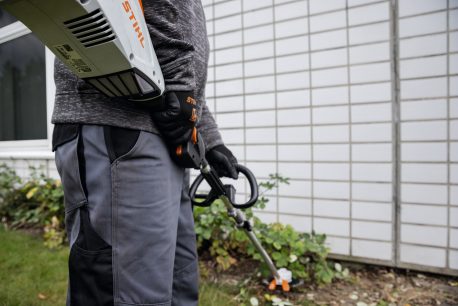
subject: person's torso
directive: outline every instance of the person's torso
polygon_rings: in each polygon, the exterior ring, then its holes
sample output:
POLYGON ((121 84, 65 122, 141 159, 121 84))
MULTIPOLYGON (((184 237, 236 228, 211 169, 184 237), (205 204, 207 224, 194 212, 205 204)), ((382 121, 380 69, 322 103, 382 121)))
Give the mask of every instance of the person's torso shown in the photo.
MULTIPOLYGON (((145 18, 156 53, 164 75, 165 84, 173 89, 176 84, 181 85, 176 88, 184 88, 193 89, 197 99, 201 101, 205 100, 205 88, 209 51, 204 12, 200 0, 143 0, 145 18)), ((156 132, 154 125, 151 121, 148 110, 138 107, 130 102, 116 102, 100 93, 75 75, 60 61, 56 59, 55 66, 56 100, 53 116, 53 122, 58 123, 72 122, 94 124, 107 124, 156 132), (125 121, 130 118, 130 122, 125 121)))

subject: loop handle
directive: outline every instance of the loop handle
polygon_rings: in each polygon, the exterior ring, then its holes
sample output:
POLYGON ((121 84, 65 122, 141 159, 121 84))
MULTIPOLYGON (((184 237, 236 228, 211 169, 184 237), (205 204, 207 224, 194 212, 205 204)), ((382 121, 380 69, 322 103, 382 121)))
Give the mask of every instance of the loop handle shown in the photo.
MULTIPOLYGON (((190 188, 189 194, 191 199, 192 204, 196 206, 208 207, 217 199, 221 196, 228 196, 225 194, 221 194, 216 192, 212 189, 208 194, 196 194, 198 188, 204 179, 204 175, 201 173, 195 180, 192 184, 190 188), (196 199, 201 199, 204 198, 204 201, 196 201, 196 199)), ((238 164, 234 166, 238 172, 244 175, 247 179, 249 183, 250 189, 250 197, 248 201, 242 204, 239 204, 231 202, 234 207, 240 209, 246 209, 252 207, 257 201, 259 195, 257 182, 255 177, 251 171, 246 167, 242 165, 238 164)), ((231 201, 230 197, 226 197, 231 201)), ((210 186, 212 185, 209 181, 210 186)), ((219 178, 216 179, 220 180, 219 178)))

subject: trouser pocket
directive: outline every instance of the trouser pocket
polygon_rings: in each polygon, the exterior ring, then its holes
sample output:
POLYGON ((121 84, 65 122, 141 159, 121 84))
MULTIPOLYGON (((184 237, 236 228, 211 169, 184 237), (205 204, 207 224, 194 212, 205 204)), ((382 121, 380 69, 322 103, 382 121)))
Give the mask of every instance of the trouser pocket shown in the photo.
POLYGON ((70 292, 70 302, 71 306, 104 306, 113 305, 113 282, 112 259, 112 247, 101 238, 94 230, 91 225, 88 211, 86 206, 79 208, 80 228, 77 238, 70 251, 69 264, 70 292))
POLYGON ((140 130, 134 130, 116 127, 108 126, 104 126, 104 136, 108 154, 111 162, 112 163, 117 159, 126 155, 133 149, 138 141, 140 134, 140 130))

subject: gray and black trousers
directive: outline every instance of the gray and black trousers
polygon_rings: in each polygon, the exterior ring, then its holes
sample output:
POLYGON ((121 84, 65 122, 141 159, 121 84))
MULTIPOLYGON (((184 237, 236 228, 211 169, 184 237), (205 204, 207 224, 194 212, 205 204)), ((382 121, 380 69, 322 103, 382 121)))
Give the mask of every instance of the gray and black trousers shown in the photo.
POLYGON ((68 306, 125 306, 138 305, 165 306, 198 305, 198 271, 194 225, 191 203, 187 193, 189 179, 188 172, 174 164, 163 141, 159 135, 147 132, 106 126, 64 124, 54 126, 53 141, 57 168, 61 178, 65 196, 66 226, 70 243, 68 306))

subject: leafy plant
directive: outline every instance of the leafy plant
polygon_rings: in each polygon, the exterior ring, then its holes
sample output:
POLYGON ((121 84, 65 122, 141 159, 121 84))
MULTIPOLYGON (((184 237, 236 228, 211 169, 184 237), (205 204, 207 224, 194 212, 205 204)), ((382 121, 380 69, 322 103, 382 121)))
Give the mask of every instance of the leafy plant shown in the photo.
POLYGON ((59 220, 56 216, 53 216, 50 222, 46 220, 46 224, 44 228, 44 237, 45 243, 43 244, 49 248, 57 248, 63 244, 65 240, 65 232, 62 228, 61 222, 59 220))
MULTIPOLYGON (((210 255, 214 257, 220 270, 226 270, 236 263, 238 255, 246 253, 249 242, 244 232, 236 228, 232 219, 227 216, 227 210, 222 201, 217 200, 209 207, 194 207, 195 229, 197 236, 197 244, 199 249, 209 251, 210 255)), ((278 182, 283 182, 288 183, 288 180, 277 175, 270 175, 269 180, 260 184, 263 191, 257 202, 253 207, 263 209, 268 201, 264 196, 264 193, 278 186, 278 182)), ((252 208, 244 210, 247 219, 252 219, 253 215, 252 208)))
POLYGON ((4 164, 0 164, 0 218, 4 224, 10 216, 11 211, 10 208, 14 203, 19 203, 19 198, 23 198, 21 194, 15 191, 21 186, 22 182, 21 178, 17 175, 15 171, 4 164))
MULTIPOLYGON (((299 233, 291 226, 278 223, 274 223, 268 226, 262 226, 258 220, 255 224, 257 235, 266 250, 271 256, 277 268, 285 268, 289 270, 293 273, 294 277, 306 280, 313 280, 319 283, 330 283, 335 275, 334 271, 326 260, 329 250, 325 245, 325 235, 313 233, 299 233)), ((252 257, 262 263, 261 268, 261 272, 267 276, 270 272, 255 248, 250 243, 247 250, 252 257)))
POLYGON ((38 228, 44 230, 45 243, 50 247, 54 247, 63 243, 65 236, 63 225, 64 216, 63 191, 60 181, 46 177, 42 170, 31 167, 31 177, 26 180, 21 179, 13 170, 4 165, 0 165, 0 218, 12 228, 38 228))
MULTIPOLYGON (((244 214, 252 221, 256 235, 278 268, 286 268, 292 272, 295 278, 315 281, 319 283, 330 283, 335 277, 344 278, 348 271, 343 272, 340 265, 340 271, 338 271, 326 261, 329 250, 325 245, 326 236, 322 234, 310 233, 300 233, 291 226, 278 223, 266 224, 254 216, 252 209, 245 209, 244 214)), ((270 273, 261 256, 247 237, 244 231, 236 228, 232 219, 227 216, 226 206, 220 201, 216 201, 209 208, 195 207, 194 212, 198 245, 199 249, 206 250, 215 258, 220 270, 226 270, 236 263, 238 258, 243 258, 247 256, 261 263, 261 273, 267 277, 270 273)), ((262 191, 258 201, 254 207, 261 209, 265 207, 268 200, 263 194, 277 187, 281 184, 289 184, 289 180, 277 174, 269 175, 269 180, 260 184, 262 191)))

